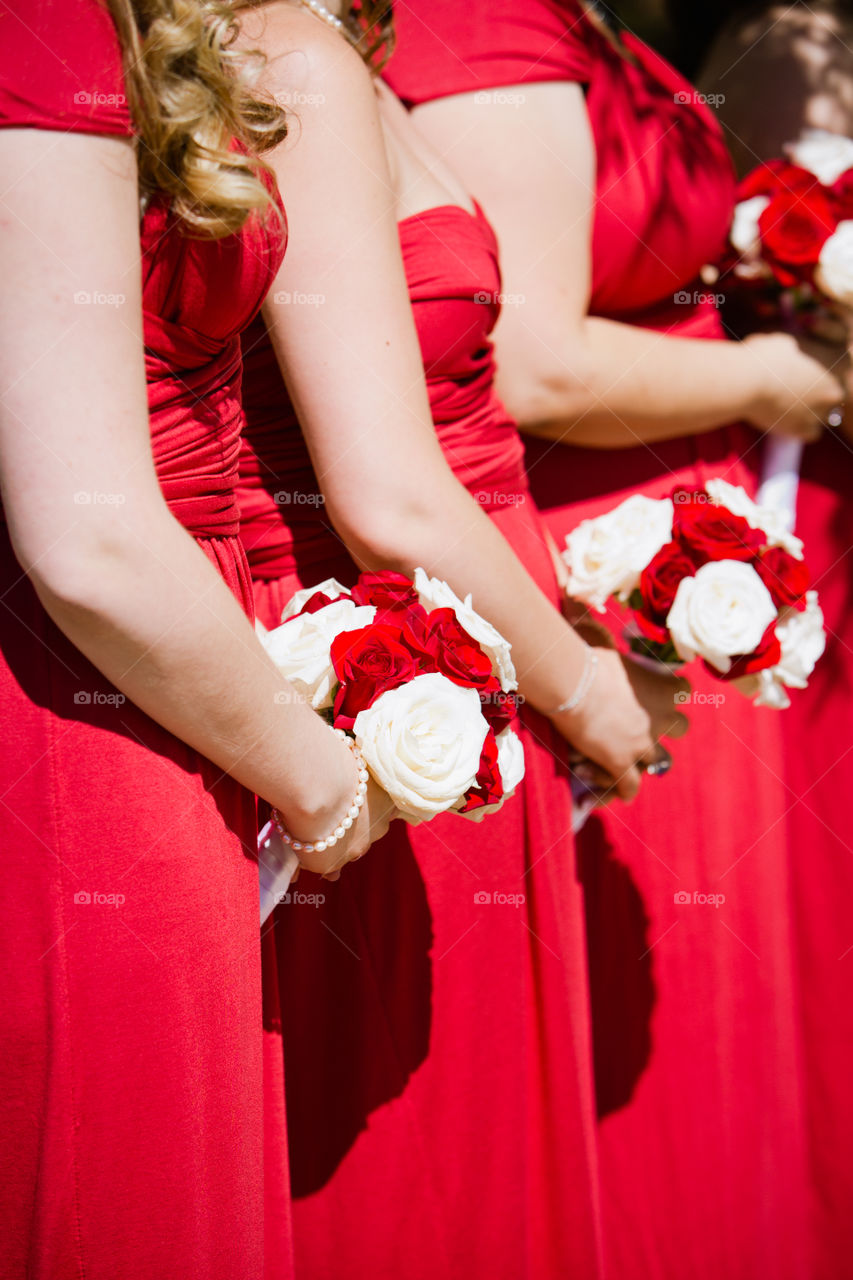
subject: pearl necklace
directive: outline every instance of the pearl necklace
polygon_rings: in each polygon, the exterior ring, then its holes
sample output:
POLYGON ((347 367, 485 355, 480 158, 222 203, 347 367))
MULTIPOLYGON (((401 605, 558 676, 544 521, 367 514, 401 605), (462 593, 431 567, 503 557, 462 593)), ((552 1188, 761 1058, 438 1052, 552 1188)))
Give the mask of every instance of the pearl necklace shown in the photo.
POLYGON ((355 35, 349 28, 343 20, 331 12, 318 0, 299 0, 299 2, 313 14, 341 35, 351 44, 356 45, 360 42, 360 37, 355 35))

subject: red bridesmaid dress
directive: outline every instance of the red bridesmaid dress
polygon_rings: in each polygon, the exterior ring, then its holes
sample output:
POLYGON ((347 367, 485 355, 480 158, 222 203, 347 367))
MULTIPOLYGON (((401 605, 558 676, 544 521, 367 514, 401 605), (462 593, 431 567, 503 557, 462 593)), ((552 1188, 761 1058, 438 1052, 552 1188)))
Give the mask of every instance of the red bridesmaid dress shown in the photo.
MULTIPOLYGON (((271 1081, 266 1135, 254 797, 121 696, 52 623, 14 557, 5 522, 0 523, 3 625, 0 659, 0 715, 6 738, 0 761, 3 840, 0 1049, 0 1272, 5 1280, 156 1280, 246 1280, 264 1275, 264 1143, 280 1162, 285 1142, 279 1079, 271 1081)), ((278 267, 284 245, 277 221, 267 229, 256 220, 241 235, 213 242, 186 238, 165 206, 155 198, 142 220, 144 325, 153 453, 165 498, 251 615, 251 583, 238 532, 235 486, 241 426, 239 329, 253 317, 278 267)), ((0 5, 0 125, 129 137, 130 131, 117 38, 106 10, 96 0, 15 2, 0 5)), ((267 1276, 290 1277, 293 1263, 285 1229, 269 1249, 267 1276)), ((276 1169, 275 1201, 283 1200, 276 1169)))
POLYGON ((786 779, 790 788, 788 819, 792 846, 800 855, 792 860, 794 931, 798 953, 802 1057, 808 1088, 808 1130, 810 1167, 814 1194, 810 1197, 816 1252, 812 1280, 850 1280, 853 1275, 853 1173, 849 1156, 853 1137, 853 1003, 850 998, 853 933, 850 905, 853 900, 853 824, 850 813, 853 772, 850 726, 853 715, 853 662, 850 649, 853 612, 853 449, 844 438, 828 431, 819 443, 805 450, 798 496, 796 533, 804 539, 827 628, 827 648, 805 691, 797 695, 785 717, 786 779))
MULTIPOLYGON (((480 826, 448 817, 411 829, 399 823, 335 884, 299 881, 306 896, 320 889, 325 901, 283 903, 274 914, 285 1053, 297 1274, 313 1280, 423 1280, 464 1275, 504 1280, 601 1275, 584 929, 571 834, 565 746, 544 719, 525 709, 522 729, 528 774, 514 798, 480 826)), ((454 472, 477 497, 556 606, 559 597, 538 514, 528 496, 519 434, 494 396, 491 331, 500 286, 494 237, 482 214, 449 204, 402 220, 400 236, 437 433, 454 472)), ((261 620, 274 626, 293 591, 332 574, 351 582, 356 570, 315 504, 316 480, 265 334, 251 330, 245 338, 247 434, 241 465, 243 526, 261 620)))
MULTIPOLYGON (((808 1196, 800 1000, 792 963, 796 908, 785 816, 791 800, 783 779, 780 723, 773 712, 754 708, 734 691, 693 669, 692 733, 675 747, 675 769, 664 780, 648 780, 636 805, 593 817, 578 841, 587 905, 605 1254, 608 1274, 621 1280, 801 1279, 809 1274, 806 1211, 808 1196)), ((409 106, 449 95, 535 81, 569 81, 583 84, 597 152, 597 194, 594 211, 591 313, 661 331, 715 341, 725 337, 714 303, 699 278, 700 267, 715 258, 731 220, 734 183, 722 136, 705 104, 666 62, 629 34, 621 53, 573 0, 474 0, 462 11, 449 0, 412 0, 396 14, 399 43, 386 78, 409 106)), ((660 498, 678 485, 697 486, 714 475, 753 488, 748 460, 757 438, 747 427, 734 426, 644 447, 605 452, 531 440, 526 454, 532 491, 557 542, 583 518, 611 508, 633 491, 660 498)))

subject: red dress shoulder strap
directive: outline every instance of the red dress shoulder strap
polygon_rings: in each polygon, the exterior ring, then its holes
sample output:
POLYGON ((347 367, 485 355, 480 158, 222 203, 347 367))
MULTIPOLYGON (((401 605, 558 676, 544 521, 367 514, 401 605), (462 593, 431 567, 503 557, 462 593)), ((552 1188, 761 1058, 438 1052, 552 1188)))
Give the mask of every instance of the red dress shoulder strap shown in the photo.
POLYGON ((398 44, 384 76, 392 88, 409 106, 446 96, 515 84, 545 81, 588 82, 592 65, 587 21, 578 0, 470 0, 462 7, 457 0, 411 0, 394 10, 398 44))
POLYGON ((102 0, 0 0, 0 127, 29 127, 65 131, 126 136, 133 132, 124 81, 119 40, 109 12, 102 0))

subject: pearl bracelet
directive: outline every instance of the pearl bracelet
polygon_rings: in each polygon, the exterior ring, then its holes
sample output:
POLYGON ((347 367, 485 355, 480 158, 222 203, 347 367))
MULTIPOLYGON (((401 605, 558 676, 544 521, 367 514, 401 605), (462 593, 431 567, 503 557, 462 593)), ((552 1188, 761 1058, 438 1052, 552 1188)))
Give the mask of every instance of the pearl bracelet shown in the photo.
POLYGON ((585 666, 575 691, 567 700, 546 714, 552 716, 577 709, 589 692, 595 677, 599 659, 599 655, 594 648, 587 646, 587 654, 585 666))
POLYGON ((353 801, 341 822, 330 835, 321 840, 309 843, 296 840, 287 830, 278 810, 272 809, 272 820, 284 843, 290 846, 295 853, 323 852, 331 848, 341 839, 352 826, 365 802, 369 776, 362 754, 355 741, 340 728, 333 731, 345 742, 352 752, 358 769, 358 788, 353 801))

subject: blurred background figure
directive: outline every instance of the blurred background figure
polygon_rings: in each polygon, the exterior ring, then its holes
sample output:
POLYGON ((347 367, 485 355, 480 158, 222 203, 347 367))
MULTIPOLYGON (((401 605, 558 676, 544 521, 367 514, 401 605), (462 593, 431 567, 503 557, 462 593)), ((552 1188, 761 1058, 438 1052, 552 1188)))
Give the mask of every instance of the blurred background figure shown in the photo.
MULTIPOLYGON (((811 1186, 808 1192, 812 1250, 808 1280, 845 1280, 853 1274, 853 1176, 848 1155, 853 1139, 853 1007, 849 998, 853 952, 853 833, 849 797, 853 788, 851 602, 853 594, 853 447, 848 416, 840 431, 827 431, 805 450, 798 493, 797 533, 803 538, 826 620, 829 646, 808 687, 781 717, 790 808, 786 818, 791 836, 790 878, 793 940, 801 1026, 800 1068, 806 1105, 811 1186)), ((853 137, 853 5, 846 3, 784 4, 698 4, 669 0, 683 65, 697 66, 700 87, 714 98, 740 176, 764 160, 778 157, 805 130, 821 129, 844 138, 853 137)), ((847 352, 835 352, 840 371, 847 352)), ((849 406, 850 372, 845 373, 849 406)))

